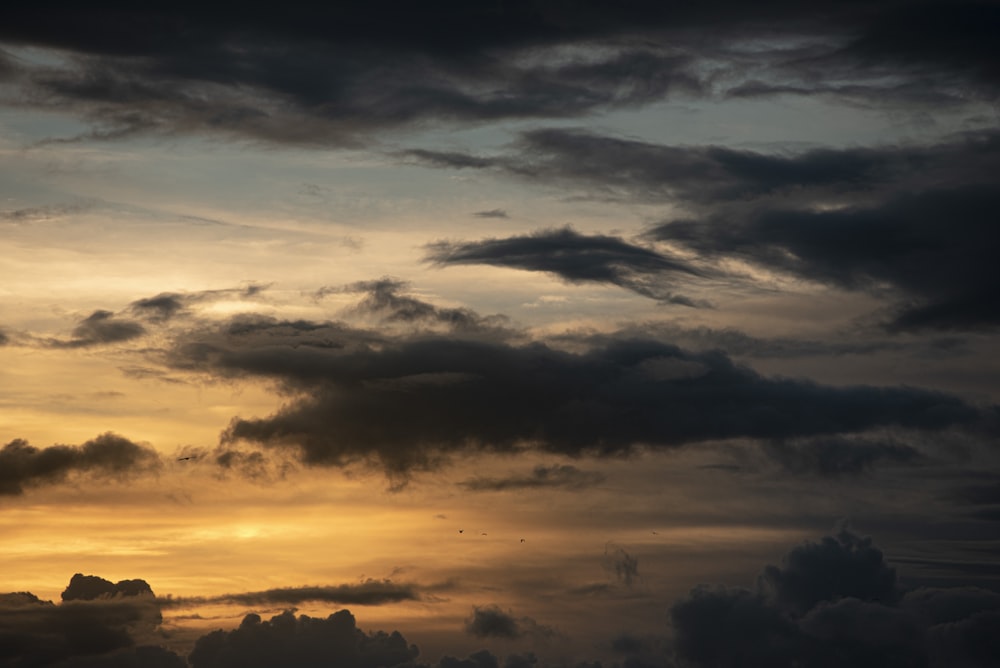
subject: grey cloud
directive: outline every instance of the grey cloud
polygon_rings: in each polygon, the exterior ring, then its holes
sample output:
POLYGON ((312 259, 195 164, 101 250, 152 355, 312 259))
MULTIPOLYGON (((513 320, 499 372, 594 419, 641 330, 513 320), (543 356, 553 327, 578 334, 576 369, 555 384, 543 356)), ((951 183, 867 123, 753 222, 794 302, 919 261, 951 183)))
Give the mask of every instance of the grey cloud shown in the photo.
POLYGON ((241 288, 218 289, 181 293, 164 292, 151 297, 139 299, 129 303, 128 311, 137 316, 145 317, 155 322, 164 322, 184 313, 194 304, 229 299, 246 299, 257 295, 266 290, 268 285, 250 284, 241 288))
POLYGON ((18 495, 23 493, 24 488, 60 482, 73 473, 86 473, 103 476, 125 476, 144 473, 157 469, 161 464, 158 454, 151 448, 137 444, 121 436, 108 432, 78 446, 70 445, 55 445, 45 448, 37 448, 22 439, 16 439, 6 444, 0 451, 0 495, 18 495))
POLYGON ((440 241, 427 245, 426 260, 438 266, 481 264, 550 273, 570 283, 603 283, 615 285, 657 300, 689 306, 696 306, 690 299, 671 293, 672 281, 707 276, 705 271, 685 261, 645 247, 631 244, 618 237, 599 235, 583 235, 566 226, 560 229, 541 230, 530 235, 470 242, 440 241))
POLYGON ((471 616, 466 620, 465 629, 468 634, 481 638, 490 638, 513 639, 529 636, 544 638, 553 635, 554 631, 549 627, 539 624, 533 619, 529 617, 515 617, 511 611, 505 612, 496 605, 475 606, 471 616))
POLYGON ((762 73, 754 94, 797 90, 805 94, 830 93, 819 74, 836 73, 840 93, 872 103, 996 98, 995 6, 990 3, 812 3, 806 7, 783 1, 755 3, 753 9, 727 0, 689 6, 647 2, 618 4, 538 2, 472 5, 311 7, 282 12, 245 8, 238 15, 171 7, 147 12, 64 9, 55 15, 28 6, 11 11, 0 32, 3 43, 54 49, 62 57, 41 66, 6 55, 0 63, 0 74, 16 91, 15 104, 69 110, 95 124, 83 137, 114 138, 142 132, 201 133, 307 145, 354 145, 390 130, 427 122, 477 122, 501 119, 574 117, 597 110, 648 103, 675 94, 704 95, 762 73), (810 58, 790 57, 788 43, 806 40, 814 44, 810 58), (757 45, 750 54, 739 50, 747 42, 757 45))
MULTIPOLYGON (((65 666, 89 665, 98 666, 132 665, 127 660, 137 654, 160 658, 164 652, 152 649, 146 650, 136 647, 137 639, 150 636, 161 622, 160 611, 152 596, 125 595, 89 597, 74 600, 68 599, 59 605, 42 600, 27 592, 0 596, 0 665, 18 667, 54 665, 65 666)), ((126 583, 124 589, 131 592, 134 588, 126 583)))
POLYGON ((735 438, 782 439, 858 433, 884 426, 935 431, 951 427, 984 428, 989 414, 951 395, 905 387, 825 386, 802 380, 765 377, 715 351, 693 353, 656 340, 623 336, 601 340, 580 353, 559 350, 538 342, 521 345, 427 333, 381 337, 340 324, 238 319, 213 330, 184 334, 169 354, 170 363, 180 368, 233 378, 258 377, 278 380, 291 399, 280 411, 267 418, 235 418, 223 435, 223 443, 246 441, 289 448, 309 464, 343 466, 357 461, 374 463, 394 472, 435 466, 450 454, 486 451, 515 452, 527 448, 575 456, 623 454, 642 447, 667 448, 709 440, 735 438), (308 345, 319 335, 323 345, 308 345))
POLYGON ((267 668, 280 665, 308 666, 335 665, 347 668, 374 668, 411 665, 418 654, 417 646, 408 644, 403 636, 395 631, 390 634, 382 632, 366 633, 357 628, 354 616, 348 610, 341 610, 323 619, 302 615, 297 617, 289 610, 264 622, 257 614, 247 615, 238 628, 230 631, 215 631, 199 638, 188 658, 193 668, 208 668, 236 666, 247 668, 267 668))
POLYGON ((565 465, 536 466, 529 475, 513 475, 506 477, 475 477, 462 482, 461 486, 471 491, 495 491, 560 488, 576 490, 585 489, 600 484, 607 477, 598 472, 581 470, 573 465, 565 465))
POLYGON ((318 298, 335 293, 362 294, 361 300, 348 311, 353 314, 370 314, 379 317, 383 322, 390 323, 440 325, 448 330, 468 334, 474 333, 495 334, 502 338, 513 333, 509 329, 509 319, 500 315, 482 316, 467 308, 443 308, 403 293, 409 286, 408 282, 388 277, 372 281, 360 281, 341 287, 323 287, 314 294, 318 298))
POLYGON ((996 593, 972 588, 900 590, 894 571, 870 540, 842 530, 836 537, 826 537, 819 543, 807 543, 789 552, 782 567, 768 566, 755 589, 698 587, 670 608, 677 658, 690 667, 733 667, 745 665, 820 665, 883 668, 887 666, 926 666, 933 668, 957 665, 988 667, 997 646, 995 635, 981 632, 996 620, 1000 600, 996 593))
POLYGON ((1000 324, 1000 308, 992 297, 1000 288, 1000 279, 992 268, 1000 246, 992 227, 1000 204, 1000 196, 992 186, 973 185, 952 189, 930 189, 898 196, 879 204, 828 211, 772 210, 745 216, 714 216, 701 220, 677 220, 660 225, 650 233, 661 240, 680 244, 709 257, 738 257, 769 268, 851 290, 877 290, 887 285, 898 294, 896 311, 886 325, 891 330, 935 329, 942 330, 989 328, 1000 324))
POLYGON ((549 128, 523 132, 506 152, 490 156, 474 156, 458 152, 408 151, 402 154, 430 167, 486 169, 517 178, 574 189, 589 196, 625 201, 666 202, 682 201, 717 208, 726 202, 744 207, 750 202, 769 198, 804 202, 849 198, 852 203, 863 202, 884 191, 977 182, 1000 167, 1000 139, 995 132, 960 134, 931 145, 889 145, 866 148, 814 148, 796 151, 774 150, 767 152, 734 149, 721 146, 673 146, 596 134, 583 129, 549 128))
POLYGON ((154 593, 148 583, 141 579, 125 580, 114 583, 98 576, 78 574, 73 575, 67 588, 62 592, 61 599, 65 601, 110 599, 117 598, 140 596, 154 597, 154 593))
POLYGON ((492 218, 505 219, 509 217, 506 211, 502 209, 490 209, 492 210, 477 211, 473 215, 480 218, 492 218))
POLYGON ((420 588, 413 584, 397 583, 387 580, 368 579, 360 583, 322 586, 285 587, 254 592, 232 593, 209 597, 172 597, 160 600, 160 604, 165 607, 188 607, 222 603, 256 606, 296 605, 306 602, 319 602, 343 605, 378 605, 421 600, 420 588))
POLYGON ((67 340, 52 339, 48 342, 52 347, 63 348, 81 348, 127 341, 143 336, 146 332, 145 328, 138 322, 117 318, 112 312, 104 310, 97 310, 79 323, 72 332, 72 338, 67 340))
POLYGON ((889 439, 882 439, 835 437, 823 437, 801 441, 776 441, 764 443, 763 448, 767 456, 789 471, 800 474, 809 473, 824 477, 833 478, 845 475, 854 475, 868 471, 877 465, 894 464, 898 465, 918 463, 922 458, 920 451, 909 445, 889 439))

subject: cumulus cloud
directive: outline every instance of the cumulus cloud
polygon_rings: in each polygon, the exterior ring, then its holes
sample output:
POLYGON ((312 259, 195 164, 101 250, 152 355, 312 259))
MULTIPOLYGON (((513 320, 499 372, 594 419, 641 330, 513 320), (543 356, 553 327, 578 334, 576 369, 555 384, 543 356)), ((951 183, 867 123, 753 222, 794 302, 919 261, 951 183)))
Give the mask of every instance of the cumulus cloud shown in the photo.
POLYGON ((531 636, 543 638, 552 636, 554 632, 551 628, 539 624, 533 619, 529 617, 515 617, 511 611, 505 612, 496 605, 475 606, 471 616, 466 619, 465 629, 468 634, 481 638, 515 639, 526 636, 531 636))
POLYGON ((469 242, 440 241, 427 245, 426 260, 437 266, 481 264, 554 274, 569 283, 602 283, 615 285, 663 302, 692 306, 697 305, 691 299, 672 293, 673 284, 681 280, 706 276, 706 271, 690 263, 662 252, 629 243, 619 237, 581 234, 568 227, 558 229, 542 230, 529 235, 469 242))
POLYGON ((41 600, 29 593, 16 593, 0 596, 0 665, 9 666, 79 665, 98 666, 131 666, 139 656, 164 662, 150 665, 177 666, 171 658, 172 653, 156 648, 145 649, 137 645, 140 639, 151 639, 162 619, 151 590, 143 580, 122 581, 116 585, 91 575, 89 579, 78 574, 67 588, 60 605, 41 600), (111 591, 97 592, 101 584, 111 587, 111 591))
POLYGON ((843 529, 836 535, 794 548, 786 556, 782 566, 767 566, 754 589, 698 587, 671 607, 670 615, 675 634, 675 651, 683 665, 723 667, 748 665, 922 666, 989 666, 997 646, 996 637, 978 632, 999 618, 1000 597, 994 592, 972 588, 903 590, 897 583, 895 571, 869 539, 843 529))
POLYGON ((61 482, 74 473, 86 473, 97 476, 113 476, 122 477, 149 472, 157 469, 161 464, 158 453, 147 446, 137 444, 121 436, 108 432, 80 445, 55 445, 45 448, 36 448, 23 439, 16 439, 6 444, 0 451, 0 495, 18 495, 23 493, 24 488, 61 482))
POLYGON ((382 632, 366 633, 357 628, 354 616, 348 610, 341 610, 323 619, 302 615, 297 617, 289 610, 264 622, 257 614, 247 615, 238 628, 230 631, 216 631, 199 638, 189 657, 192 668, 210 668, 226 666, 242 666, 246 668, 262 668, 280 665, 310 666, 335 665, 347 668, 388 668, 399 665, 411 665, 418 653, 416 646, 408 644, 403 636, 396 631, 389 634, 382 632))
POLYGON ((585 471, 571 465, 565 465, 536 466, 529 475, 513 475, 506 477, 487 477, 483 476, 471 478, 460 483, 461 486, 470 491, 498 491, 549 488, 559 488, 575 490, 585 489, 601 483, 606 479, 605 475, 595 471, 585 471))

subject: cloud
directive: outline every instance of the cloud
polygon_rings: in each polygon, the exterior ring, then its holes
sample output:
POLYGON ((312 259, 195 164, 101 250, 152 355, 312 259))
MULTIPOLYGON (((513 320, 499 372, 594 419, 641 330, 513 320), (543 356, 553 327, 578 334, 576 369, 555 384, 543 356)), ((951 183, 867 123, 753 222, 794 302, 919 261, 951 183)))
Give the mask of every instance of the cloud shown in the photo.
POLYGON ((230 631, 215 631, 199 638, 188 658, 192 668, 209 668, 238 665, 247 668, 262 668, 280 665, 310 666, 321 665, 336 665, 345 668, 372 668, 411 665, 418 654, 416 646, 408 644, 403 636, 395 631, 390 634, 382 632, 366 633, 357 628, 354 616, 348 610, 341 610, 323 619, 302 615, 297 617, 289 610, 264 622, 257 614, 247 615, 238 628, 230 631))
POLYGON ((6 444, 0 451, 0 495, 20 495, 28 487, 61 482, 70 474, 80 472, 105 477, 134 475, 156 470, 161 464, 158 454, 149 447, 137 444, 121 436, 108 432, 78 446, 70 445, 54 445, 47 448, 36 448, 23 439, 16 439, 6 444))
POLYGON ((783 566, 767 566, 755 589, 698 587, 670 608, 677 658, 689 666, 793 665, 908 666, 988 666, 998 645, 993 635, 980 633, 985 626, 1000 620, 1000 594, 973 588, 901 590, 894 571, 871 541, 843 529, 836 535, 794 548, 785 557, 783 566))
POLYGON ((52 339, 48 341, 50 346, 60 348, 79 348, 127 341, 143 336, 146 332, 145 328, 138 322, 117 318, 112 312, 104 310, 97 310, 80 322, 72 332, 72 338, 68 340, 52 339))
POLYGON ((244 441, 293 450, 306 464, 343 466, 364 461, 398 473, 436 466, 451 453, 541 451, 575 456, 625 454, 640 448, 669 448, 711 440, 741 438, 773 440, 856 433, 886 426, 930 431, 980 424, 987 415, 953 395, 904 387, 825 386, 808 381, 766 377, 733 362, 720 351, 690 352, 662 342, 645 338, 609 337, 580 352, 563 351, 538 342, 519 344, 424 333, 383 337, 338 323, 283 322, 265 319, 236 319, 216 329, 183 334, 168 356, 175 367, 230 378, 265 378, 278 381, 290 399, 280 411, 266 418, 234 418, 222 437, 223 444, 244 441))
POLYGON ((325 287, 314 293, 318 299, 330 294, 363 294, 362 299, 346 311, 352 315, 372 315, 378 317, 383 324, 395 323, 442 327, 451 332, 493 334, 503 337, 514 333, 509 330, 509 319, 502 315, 481 316, 469 308, 444 308, 402 293, 410 286, 408 282, 389 277, 370 281, 359 281, 340 287, 325 287))
POLYGON ((223 603, 251 606, 296 605, 306 602, 334 603, 340 605, 381 605, 406 601, 417 601, 422 599, 417 585, 396 583, 389 580, 379 580, 369 579, 360 583, 322 586, 285 587, 253 592, 224 594, 210 597, 172 597, 160 600, 161 605, 173 607, 187 607, 223 603))
POLYGON ((742 258, 778 271, 851 290, 875 290, 887 285, 902 295, 898 310, 887 325, 892 330, 933 329, 975 329, 1000 325, 1000 308, 991 297, 1000 287, 1000 280, 990 268, 1000 246, 991 230, 995 212, 1000 209, 1000 195, 990 186, 972 185, 954 189, 932 189, 897 196, 881 204, 828 211, 787 210, 775 209, 743 217, 711 217, 701 220, 677 220, 659 226, 650 233, 658 239, 682 245, 705 256, 742 258))
POLYGON ((990 172, 1000 167, 1000 136, 994 131, 972 132, 949 136, 933 144, 886 145, 870 147, 750 150, 711 145, 666 145, 595 133, 584 129, 548 128, 522 132, 506 151, 492 156, 474 156, 458 152, 410 151, 401 154, 429 167, 460 169, 469 168, 489 170, 511 177, 577 191, 582 196, 628 202, 681 203, 714 209, 730 206, 745 208, 752 202, 772 200, 783 202, 828 203, 832 200, 858 204, 892 193, 922 187, 982 182, 990 172))
MULTIPOLYGON (((137 589, 133 584, 142 580, 119 582, 123 589, 112 596, 107 594, 92 596, 95 592, 87 590, 81 598, 72 593, 59 605, 40 600, 28 592, 0 595, 0 665, 9 666, 76 665, 99 666, 129 666, 131 660, 141 656, 162 660, 170 658, 171 653, 158 649, 145 649, 136 646, 138 640, 152 638, 162 619, 150 589, 147 596, 131 594, 137 589)), ((66 591, 79 593, 82 581, 76 576, 66 591)), ((178 664, 167 661, 157 665, 172 666, 178 664)), ((110 582, 95 578, 113 587, 110 582)))
POLYGON ((494 209, 490 210, 487 210, 475 212, 473 215, 480 218, 486 218, 507 219, 509 217, 506 211, 502 209, 494 209))
POLYGON ((79 138, 112 139, 143 133, 198 133, 300 145, 349 146, 367 142, 393 130, 427 124, 577 117, 596 111, 641 105, 673 96, 802 94, 843 96, 870 104, 935 104, 996 99, 998 78, 991 28, 997 23, 996 8, 990 3, 941 4, 820 2, 801 7, 782 1, 755 4, 753 11, 728 0, 688 7, 642 2, 620 6, 594 2, 521 4, 376 8, 361 4, 275 13, 247 8, 237 16, 173 7, 154 12, 74 10, 53 17, 29 6, 10 13, 0 34, 3 43, 46 49, 55 56, 40 62, 7 54, 0 63, 0 74, 12 90, 11 103, 31 108, 61 108, 93 123, 79 138), (700 39, 710 29, 713 40, 700 39))
POLYGON ((550 628, 539 624, 533 619, 529 617, 516 617, 510 612, 505 612, 495 605, 475 606, 471 616, 466 620, 465 629, 468 634, 480 638, 516 639, 526 636, 532 636, 544 638, 552 636, 555 632, 550 628))
POLYGON ((268 286, 252 283, 240 288, 216 289, 182 293, 160 293, 151 297, 135 300, 129 304, 128 311, 137 316, 146 318, 154 322, 164 322, 187 312, 192 305, 200 303, 229 299, 247 299, 255 296, 266 290, 268 286))
POLYGON ((763 448, 767 456, 789 471, 800 474, 807 473, 829 478, 863 473, 880 464, 912 464, 920 461, 922 455, 916 448, 890 439, 881 440, 840 437, 822 437, 801 441, 776 441, 764 443, 763 448))
POLYGON ((534 468, 529 475, 512 475, 504 478, 490 477, 474 477, 460 483, 461 486, 470 491, 498 491, 549 488, 559 488, 579 490, 594 486, 604 481, 607 477, 598 472, 590 471, 584 471, 572 465, 557 465, 547 466, 539 465, 534 468))
POLYGON ((583 235, 566 226, 560 229, 541 230, 530 235, 470 242, 440 241, 428 245, 425 260, 437 266, 479 264, 550 273, 570 283, 602 283, 615 285, 660 301, 691 306, 696 304, 689 299, 672 293, 671 281, 705 276, 706 272, 685 261, 651 249, 631 244, 618 237, 599 235, 583 235))
POLYGON ((140 596, 154 597, 152 589, 145 581, 140 579, 124 580, 114 583, 97 576, 78 574, 73 575, 69 584, 60 596, 63 601, 110 599, 140 596))

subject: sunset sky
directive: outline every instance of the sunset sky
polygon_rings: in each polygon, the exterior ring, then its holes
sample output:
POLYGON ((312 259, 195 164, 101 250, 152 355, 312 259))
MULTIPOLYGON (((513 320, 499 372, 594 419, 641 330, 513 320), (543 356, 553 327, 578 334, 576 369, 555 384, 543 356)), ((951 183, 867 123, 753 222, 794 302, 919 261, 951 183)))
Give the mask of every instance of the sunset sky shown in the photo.
POLYGON ((139 13, 68 2, 63 10, 29 4, 0 11, 0 667, 314 666, 460 668, 806 666, 992 666, 1000 652, 1000 230, 1000 2, 696 2, 497 0, 253 5, 214 11, 166 3, 139 13))

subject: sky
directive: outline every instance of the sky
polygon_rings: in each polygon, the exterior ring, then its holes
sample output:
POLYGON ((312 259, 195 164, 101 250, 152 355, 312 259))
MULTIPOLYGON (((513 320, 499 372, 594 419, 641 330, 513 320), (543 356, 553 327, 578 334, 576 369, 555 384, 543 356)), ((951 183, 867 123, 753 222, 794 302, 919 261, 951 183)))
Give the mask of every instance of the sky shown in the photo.
POLYGON ((121 667, 696 668, 739 666, 992 666, 1000 652, 1000 299, 1000 186, 1000 2, 619 2, 535 0, 381 2, 253 5, 224 9, 156 2, 141 11, 75 3, 5 7, 0 20, 0 666, 121 667))

